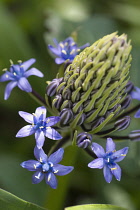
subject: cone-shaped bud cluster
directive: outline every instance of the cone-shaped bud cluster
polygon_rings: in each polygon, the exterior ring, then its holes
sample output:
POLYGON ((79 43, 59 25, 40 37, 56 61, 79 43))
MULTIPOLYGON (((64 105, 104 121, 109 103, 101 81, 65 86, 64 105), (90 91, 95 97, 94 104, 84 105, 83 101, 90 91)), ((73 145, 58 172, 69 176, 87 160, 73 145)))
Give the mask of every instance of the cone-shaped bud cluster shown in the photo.
POLYGON ((83 133, 79 133, 77 136, 77 138, 76 142, 77 146, 85 149, 86 148, 89 146, 92 140, 92 135, 91 135, 86 132, 81 132, 83 133))
POLYGON ((133 130, 135 131, 131 131, 129 135, 130 140, 135 141, 140 141, 140 130, 133 130))
POLYGON ((99 132, 106 124, 112 120, 114 116, 118 116, 121 112, 129 106, 131 99, 128 92, 132 87, 132 85, 128 83, 129 79, 129 71, 131 59, 130 53, 131 49, 130 41, 127 43, 127 37, 124 33, 120 36, 114 33, 104 37, 82 51, 66 69, 64 73, 63 80, 61 77, 58 85, 56 81, 48 87, 47 94, 52 97, 51 91, 55 93, 52 103, 52 108, 58 111, 58 112, 62 118, 61 123, 68 125, 73 128, 79 125, 85 131, 87 131, 92 134, 99 132))

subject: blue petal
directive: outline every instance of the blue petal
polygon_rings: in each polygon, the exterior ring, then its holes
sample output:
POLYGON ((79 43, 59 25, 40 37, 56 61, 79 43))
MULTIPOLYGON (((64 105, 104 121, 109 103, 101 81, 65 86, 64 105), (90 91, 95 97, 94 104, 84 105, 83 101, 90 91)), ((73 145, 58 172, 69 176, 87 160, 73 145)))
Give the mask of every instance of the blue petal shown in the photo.
POLYGON ((111 170, 112 173, 119 182, 121 179, 121 169, 119 165, 117 164, 115 164, 115 169, 111 170))
POLYGON ((59 149, 55 152, 49 156, 48 161, 48 162, 52 162, 53 164, 57 164, 58 163, 62 160, 64 152, 64 150, 65 149, 61 148, 59 149))
POLYGON ((32 92, 32 88, 30 84, 26 78, 25 77, 21 77, 18 81, 18 87, 22 90, 26 92, 32 92))
POLYGON ((36 62, 36 59, 32 58, 30 59, 29 60, 22 63, 22 65, 24 69, 25 72, 32 64, 36 62))
POLYGON ((77 48, 82 49, 83 49, 90 46, 89 42, 88 44, 87 42, 86 44, 79 47, 77 48))
POLYGON ((104 179, 105 177, 106 182, 110 183, 112 179, 112 175, 111 170, 106 164, 103 169, 104 179))
POLYGON ((123 160, 125 157, 127 153, 129 148, 127 147, 126 147, 122 149, 117 151, 112 154, 112 157, 115 158, 115 162, 119 162, 123 160))
POLYGON ((32 182, 33 184, 37 184, 41 182, 44 178, 44 173, 41 172, 41 171, 37 171, 33 174, 32 178, 32 182))
POLYGON ((75 167, 70 166, 66 166, 59 164, 58 164, 53 167, 54 171, 54 174, 57 175, 62 176, 67 174, 71 172, 74 168, 75 167))
POLYGON ((47 127, 49 127, 53 125, 54 125, 60 121, 60 117, 56 116, 52 116, 47 118, 46 119, 47 127))
POLYGON ((33 75, 35 76, 42 77, 44 76, 42 72, 35 68, 31 68, 31 69, 25 72, 24 75, 26 78, 33 75))
POLYGON ((38 167, 39 168, 41 166, 40 162, 39 162, 35 160, 27 160, 29 161, 25 161, 20 164, 23 168, 25 168, 30 171, 36 171, 38 167))
POLYGON ((93 151, 97 156, 97 157, 102 158, 105 154, 104 148, 98 144, 96 143, 92 143, 91 147, 93 151))
POLYGON ((0 78, 0 82, 6 82, 4 81, 15 80, 11 77, 11 73, 7 71, 5 71, 7 72, 3 74, 0 78))
POLYGON ((46 113, 47 111, 45 107, 43 106, 39 107, 35 110, 35 115, 38 120, 39 120, 40 117, 43 113, 43 117, 42 120, 45 120, 46 118, 46 113))
POLYGON ((45 136, 49 138, 54 140, 58 140, 62 139, 62 136, 54 129, 50 127, 46 127, 46 131, 44 132, 45 136))
POLYGON ((13 88, 17 86, 17 81, 12 81, 8 83, 5 89, 4 99, 7 100, 8 99, 10 95, 12 90, 13 90, 13 88))
POLYGON ((61 53, 59 49, 58 51, 58 49, 53 47, 52 45, 48 45, 49 50, 55 55, 58 56, 60 56, 61 53))
POLYGON ((102 169, 104 166, 104 162, 103 158, 98 158, 92 161, 88 164, 88 167, 93 168, 97 168, 102 169))
POLYGON ((136 118, 140 118, 140 109, 139 109, 134 116, 136 118))
POLYGON ((56 58, 55 61, 56 64, 61 64, 65 62, 65 59, 61 58, 56 58))
POLYGON ((57 187, 57 180, 55 176, 52 172, 50 172, 46 174, 45 177, 46 184, 48 184, 51 188, 56 189, 57 187))
POLYGON ((106 147, 106 152, 110 152, 115 150, 115 144, 112 139, 113 138, 107 138, 106 147))
POLYGON ((17 134, 16 133, 16 137, 20 137, 18 138, 29 136, 35 133, 35 131, 31 125, 27 125, 25 126, 19 130, 17 134))
POLYGON ((135 88, 136 91, 132 91, 130 94, 133 99, 135 99, 140 100, 140 88, 136 87, 135 88))
POLYGON ((45 139, 45 137, 43 131, 36 131, 35 134, 36 144, 39 149, 43 147, 45 139))
POLYGON ((34 149, 34 155, 38 161, 43 162, 43 163, 47 162, 47 158, 48 158, 46 154, 44 152, 42 148, 40 149, 36 146, 34 149))
POLYGON ((33 115, 29 113, 23 111, 19 111, 19 115, 27 122, 29 123, 33 123, 33 115))

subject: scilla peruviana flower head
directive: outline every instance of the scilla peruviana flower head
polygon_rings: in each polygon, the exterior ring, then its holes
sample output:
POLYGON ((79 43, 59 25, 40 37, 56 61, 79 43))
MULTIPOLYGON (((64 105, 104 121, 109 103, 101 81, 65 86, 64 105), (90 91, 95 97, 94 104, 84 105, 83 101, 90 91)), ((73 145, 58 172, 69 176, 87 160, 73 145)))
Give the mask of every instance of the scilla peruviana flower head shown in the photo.
POLYGON ((11 60, 11 66, 9 70, 9 71, 6 69, 4 69, 5 73, 0 77, 0 82, 12 81, 7 84, 4 95, 4 99, 7 100, 9 97, 13 88, 17 86, 22 90, 26 92, 32 92, 32 88, 30 84, 27 79, 30 76, 34 75, 39 77, 43 77, 44 75, 38 69, 34 68, 31 68, 29 71, 28 69, 36 60, 32 58, 22 63, 23 62, 19 61, 19 64, 15 64, 15 66, 11 60))
POLYGON ((112 179, 113 174, 117 180, 120 181, 121 177, 121 169, 119 165, 116 163, 122 161, 125 157, 128 151, 128 147, 124 147, 124 148, 117 151, 116 152, 115 145, 115 144, 111 138, 107 138, 106 148, 106 152, 105 152, 103 147, 96 143, 92 143, 92 145, 91 147, 94 153, 95 153, 97 157, 98 158, 92 161, 88 164, 88 167, 93 168, 103 169, 104 179, 105 177, 106 182, 110 183, 112 179))
POLYGON ((35 134, 36 144, 38 148, 42 148, 43 145, 45 140, 45 136, 51 139, 56 140, 60 140, 62 137, 55 129, 50 126, 52 126, 59 122, 60 118, 61 117, 55 116, 53 116, 46 118, 46 113, 47 111, 45 107, 43 105, 42 107, 38 107, 35 112, 36 113, 31 114, 26 112, 20 111, 19 110, 19 115, 27 122, 31 124, 32 125, 27 125, 20 129, 16 135, 16 137, 25 137, 30 135, 35 134))
POLYGON ((76 43, 74 41, 72 37, 68 37, 68 38, 63 41, 62 40, 59 44, 56 39, 53 40, 56 46, 56 47, 51 46, 53 45, 48 45, 49 50, 56 56, 58 57, 55 60, 56 63, 59 64, 66 62, 64 61, 72 62, 75 57, 79 52, 81 49, 85 49, 84 48, 89 46, 89 44, 88 43, 80 47, 78 47, 76 43))
POLYGON ((58 163, 62 160, 64 151, 62 147, 48 157, 44 152, 43 149, 38 149, 40 148, 36 147, 34 149, 34 156, 36 157, 37 161, 35 160, 30 160, 22 162, 21 165, 24 169, 25 168, 30 171, 35 171, 35 172, 32 177, 32 182, 33 184, 37 184, 40 183, 45 177, 46 184, 48 184, 51 188, 56 189, 57 187, 57 180, 55 175, 61 176, 65 175, 69 173, 73 170, 73 167, 71 166, 65 166, 58 163))

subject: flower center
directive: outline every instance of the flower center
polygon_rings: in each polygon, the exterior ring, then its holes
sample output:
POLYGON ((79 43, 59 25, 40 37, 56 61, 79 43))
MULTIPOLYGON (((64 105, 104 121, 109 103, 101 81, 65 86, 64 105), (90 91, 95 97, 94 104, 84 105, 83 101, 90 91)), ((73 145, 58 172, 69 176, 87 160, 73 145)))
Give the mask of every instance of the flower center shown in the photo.
POLYGON ((46 164, 42 164, 42 170, 43 172, 47 172, 48 171, 50 167, 48 163, 44 163, 46 164))

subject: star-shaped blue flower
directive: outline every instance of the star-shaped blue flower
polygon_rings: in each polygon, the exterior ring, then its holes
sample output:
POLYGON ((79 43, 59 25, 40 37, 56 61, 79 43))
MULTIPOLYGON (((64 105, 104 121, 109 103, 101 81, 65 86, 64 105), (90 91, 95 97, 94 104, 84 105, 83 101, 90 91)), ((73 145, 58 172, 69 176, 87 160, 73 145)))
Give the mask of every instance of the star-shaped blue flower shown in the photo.
POLYGON ((56 140, 62 139, 62 136, 53 128, 50 127, 52 126, 59 122, 60 118, 61 117, 55 116, 53 116, 46 118, 46 113, 47 111, 45 107, 43 105, 42 107, 38 107, 35 112, 36 113, 31 114, 26 112, 20 111, 19 110, 19 115, 27 122, 31 124, 32 125, 27 125, 20 129, 16 135, 16 137, 25 137, 30 135, 35 134, 36 144, 38 148, 42 148, 43 145, 45 140, 45 136, 51 139, 56 140))
POLYGON ((80 50, 85 48, 89 46, 89 44, 88 43, 80 47, 78 47, 76 43, 74 41, 72 37, 68 37, 68 38, 63 41, 62 40, 59 44, 56 39, 53 40, 56 46, 56 47, 51 46, 53 45, 48 45, 48 47, 53 54, 59 58, 54 59, 56 60, 54 61, 58 64, 64 63, 67 59, 70 62, 72 62, 75 57, 79 52, 80 50))
POLYGON ((107 138, 106 148, 106 152, 105 152, 103 147, 96 143, 92 143, 92 144, 91 148, 98 158, 94 160, 88 164, 88 167, 93 168, 103 169, 104 179, 105 177, 106 182, 110 183, 112 179, 113 174, 117 180, 120 181, 121 177, 121 169, 119 165, 116 163, 122 161, 125 157, 128 151, 128 147, 126 147, 120 150, 116 151, 115 148, 115 144, 111 138, 107 138))
POLYGON ((32 88, 30 84, 27 79, 30 76, 34 75, 39 77, 43 77, 44 75, 40 71, 35 68, 31 68, 29 71, 28 69, 36 60, 32 58, 27 61, 23 62, 19 62, 19 64, 13 65, 15 64, 11 64, 9 71, 7 69, 5 72, 0 78, 0 82, 10 81, 12 81, 8 83, 5 90, 4 98, 6 101, 9 97, 13 88, 17 86, 22 90, 28 92, 32 92, 32 88))
POLYGON ((21 163, 21 165, 24 169, 25 168, 30 171, 37 171, 33 174, 32 178, 32 182, 33 184, 37 184, 40 183, 45 177, 46 184, 48 184, 51 188, 56 189, 57 187, 57 180, 55 175, 61 176, 65 175, 69 173, 73 170, 73 167, 71 166, 66 166, 59 164, 58 163, 62 160, 64 152, 63 148, 61 148, 59 149, 48 157, 44 152, 43 149, 38 149, 40 148, 36 147, 34 149, 34 156, 36 157, 37 161, 35 160, 29 160, 21 163))
MULTIPOLYGON (((131 97, 134 99, 136 99, 140 101, 140 88, 136 87, 135 86, 135 91, 132 91, 131 93, 131 97)), ((135 117, 136 118, 140 118, 140 109, 136 112, 135 117)))

